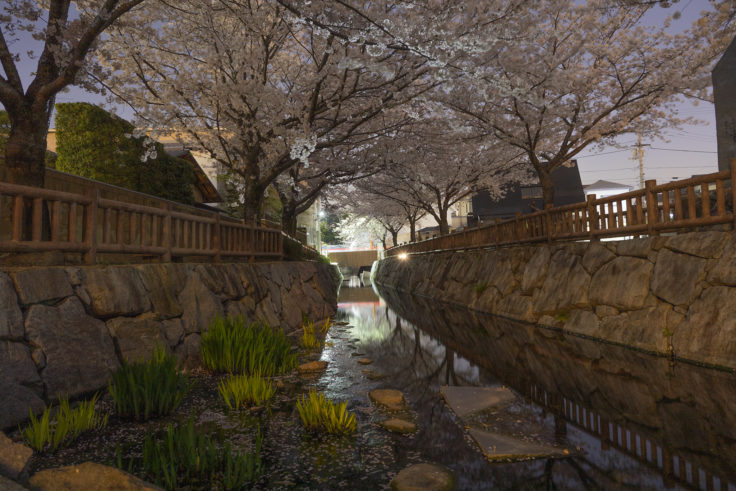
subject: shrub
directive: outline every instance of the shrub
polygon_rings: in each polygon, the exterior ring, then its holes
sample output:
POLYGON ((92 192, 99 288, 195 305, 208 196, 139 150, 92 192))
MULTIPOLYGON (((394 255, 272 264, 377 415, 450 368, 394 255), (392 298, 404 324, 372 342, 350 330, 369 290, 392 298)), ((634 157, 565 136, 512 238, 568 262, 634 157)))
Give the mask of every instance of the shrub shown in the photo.
POLYGON ((218 392, 229 409, 237 409, 246 403, 251 404, 261 405, 268 402, 274 394, 274 390, 271 383, 257 374, 252 376, 242 375, 231 376, 226 379, 219 382, 218 387, 218 392))
POLYGON ((108 415, 103 415, 95 409, 95 405, 99 397, 97 393, 88 401, 83 401, 76 408, 71 409, 67 398, 62 398, 53 424, 50 417, 51 407, 46 407, 39 420, 30 412, 30 424, 21 430, 25 440, 35 451, 43 451, 48 444, 51 451, 56 451, 59 447, 68 445, 84 432, 88 430, 103 428, 107 423, 108 415))
POLYGON ((262 464, 260 456, 262 437, 259 429, 256 436, 254 451, 241 454, 234 454, 229 442, 221 443, 195 429, 193 421, 190 417, 186 424, 176 427, 169 425, 160 439, 147 435, 143 445, 142 457, 131 458, 125 466, 120 449, 118 447, 117 462, 118 467, 133 472, 141 469, 144 477, 169 490, 182 488, 191 489, 243 489, 246 484, 259 476, 262 470, 262 464))
POLYGON ((242 317, 224 319, 217 316, 213 321, 208 331, 202 335, 201 348, 203 362, 206 368, 219 372, 243 374, 260 374, 264 376, 270 376, 286 373, 296 368, 297 364, 297 354, 292 352, 290 343, 282 331, 275 332, 269 326, 262 322, 255 322, 246 327, 242 317))
POLYGON ((334 403, 323 394, 315 391, 310 391, 308 396, 303 396, 297 402, 296 406, 303 424, 308 430, 317 431, 324 431, 331 434, 350 434, 354 433, 357 427, 357 422, 354 414, 350 413, 347 409, 347 401, 340 403, 334 403))
POLYGON ((130 363, 124 360, 120 368, 113 372, 109 390, 115 404, 117 412, 120 416, 142 421, 152 418, 169 414, 178 407, 190 386, 187 377, 178 371, 175 357, 166 353, 165 349, 157 347, 153 351, 153 356, 149 361, 130 363))

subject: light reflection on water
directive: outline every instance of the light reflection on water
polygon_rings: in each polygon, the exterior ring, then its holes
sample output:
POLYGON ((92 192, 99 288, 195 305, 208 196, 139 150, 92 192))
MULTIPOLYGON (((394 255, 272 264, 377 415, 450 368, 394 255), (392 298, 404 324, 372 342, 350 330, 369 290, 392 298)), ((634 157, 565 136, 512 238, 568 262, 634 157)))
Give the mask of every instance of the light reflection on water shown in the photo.
POLYGON ((369 287, 347 287, 345 282, 339 298, 339 316, 351 323, 345 342, 374 361, 370 368, 387 376, 380 384, 357 377, 347 385, 334 375, 355 370, 348 354, 341 363, 336 349, 326 348, 323 357, 334 363, 334 373, 325 375, 320 382, 331 395, 349 399, 378 386, 404 390, 421 429, 414 438, 396 440, 397 463, 434 461, 454 469, 460 489, 505 488, 552 488, 573 489, 630 487, 656 489, 690 488, 736 490, 735 466, 736 414, 728 409, 736 398, 735 375, 688 366, 668 367, 665 360, 582 339, 563 339, 557 334, 385 290, 384 294, 392 308, 369 287), (574 456, 561 459, 542 459, 513 463, 489 463, 462 430, 462 424, 446 407, 439 394, 440 385, 511 386, 524 401, 484 420, 498 431, 525 440, 550 442, 574 449, 574 456), (523 414, 523 420, 514 420, 508 412, 523 414))

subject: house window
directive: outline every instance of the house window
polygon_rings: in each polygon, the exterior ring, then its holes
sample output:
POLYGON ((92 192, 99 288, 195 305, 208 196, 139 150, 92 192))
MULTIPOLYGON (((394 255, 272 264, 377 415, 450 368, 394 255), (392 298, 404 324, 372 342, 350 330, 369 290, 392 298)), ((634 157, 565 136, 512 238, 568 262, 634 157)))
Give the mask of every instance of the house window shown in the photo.
POLYGON ((525 187, 521 188, 521 195, 522 199, 531 199, 542 198, 543 194, 541 186, 535 186, 533 187, 525 187))

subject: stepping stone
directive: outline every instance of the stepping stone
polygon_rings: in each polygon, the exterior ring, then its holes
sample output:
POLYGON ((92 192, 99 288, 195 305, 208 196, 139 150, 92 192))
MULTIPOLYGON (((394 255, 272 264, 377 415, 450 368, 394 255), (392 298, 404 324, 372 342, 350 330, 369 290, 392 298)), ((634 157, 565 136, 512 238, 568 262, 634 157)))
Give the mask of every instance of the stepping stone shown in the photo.
POLYGON ((518 398, 510 389, 502 387, 469 387, 445 386, 440 388, 441 393, 453 411, 461 418, 475 412, 483 410, 491 407, 506 406, 518 398))
POLYGON ((369 393, 369 398, 375 403, 385 407, 392 411, 398 411, 403 409, 404 401, 404 396, 400 391, 392 389, 375 389, 369 393))
POLYGON ((0 475, 0 490, 7 491, 27 491, 27 489, 14 481, 0 475))
POLYGON ((313 361, 302 364, 298 368, 298 372, 301 374, 314 373, 318 372, 323 371, 327 368, 329 362, 323 361, 313 361))
POLYGON ((386 375, 369 369, 365 369, 361 372, 370 380, 377 381, 386 378, 386 375))
POLYGON ((356 361, 362 365, 368 365, 373 363, 371 359, 367 358, 362 358, 356 361))
POLYGON ((337 321, 333 322, 333 325, 341 326, 345 326, 349 325, 349 322, 345 321, 337 321))
POLYGON ((14 442, 0 431, 0 475, 7 477, 13 480, 18 480, 26 468, 30 458, 33 453, 32 449, 22 444, 14 442))
POLYGON ((393 418, 388 420, 377 423, 385 429, 392 432, 401 434, 414 433, 417 429, 415 424, 411 422, 396 418, 393 418))
POLYGON ((423 463, 413 465, 402 470, 390 483, 390 489, 397 491, 449 491, 453 489, 453 477, 451 472, 445 467, 433 464, 423 463))
POLYGON ((510 436, 492 432, 471 428, 468 432, 480 447, 486 457, 492 460, 524 460, 536 458, 558 457, 569 455, 569 451, 562 448, 530 442, 510 436))
POLYGON ((355 352, 350 355, 354 357, 365 356, 365 353, 355 352))
POLYGON ((146 482, 124 471, 103 465, 90 462, 81 464, 41 471, 31 477, 29 483, 32 490, 45 491, 99 489, 102 483, 108 489, 122 491, 137 491, 154 490, 158 491, 162 488, 146 482))

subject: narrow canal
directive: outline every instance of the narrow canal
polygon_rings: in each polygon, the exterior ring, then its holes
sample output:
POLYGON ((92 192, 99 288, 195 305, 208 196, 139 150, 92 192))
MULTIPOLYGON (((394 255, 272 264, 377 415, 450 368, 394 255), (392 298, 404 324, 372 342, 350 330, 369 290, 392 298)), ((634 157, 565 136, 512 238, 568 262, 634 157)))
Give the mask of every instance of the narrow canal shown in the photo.
POLYGON ((410 436, 392 435, 378 427, 363 433, 363 445, 375 446, 374 463, 363 462, 363 470, 376 469, 359 477, 368 487, 386 483, 387 467, 391 474, 413 463, 432 462, 452 469, 459 489, 562 489, 619 488, 736 490, 736 374, 679 363, 671 364, 667 359, 462 309, 421 298, 410 298, 391 289, 364 287, 346 281, 340 293, 338 319, 347 323, 342 329, 331 329, 322 358, 330 363, 327 372, 313 383, 331 397, 349 401, 361 420, 375 422, 388 417, 370 405, 365 394, 376 387, 402 390, 411 408, 407 417, 417 423, 418 431, 410 436), (492 403, 472 413, 451 409, 445 397, 455 387, 485 387, 492 403), (369 366, 357 363, 364 357, 372 361, 369 366))

